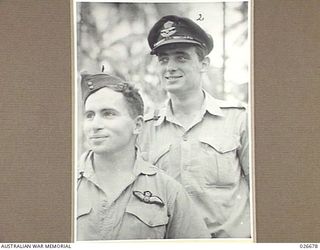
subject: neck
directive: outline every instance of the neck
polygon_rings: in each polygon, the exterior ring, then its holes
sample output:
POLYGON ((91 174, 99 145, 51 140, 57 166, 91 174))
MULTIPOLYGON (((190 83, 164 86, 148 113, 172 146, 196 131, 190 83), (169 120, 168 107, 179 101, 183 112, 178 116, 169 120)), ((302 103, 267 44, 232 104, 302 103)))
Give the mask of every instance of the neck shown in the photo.
POLYGON ((124 173, 132 172, 136 156, 136 152, 134 147, 133 146, 129 147, 128 147, 123 150, 116 152, 112 153, 100 154, 94 154, 94 164, 95 172, 98 174, 115 174, 119 172, 124 173))
POLYGON ((194 112, 198 112, 201 108, 204 100, 204 95, 201 88, 196 91, 194 91, 190 93, 181 94, 177 95, 171 94, 170 96, 173 112, 176 114, 182 114, 186 115, 194 113, 194 112))

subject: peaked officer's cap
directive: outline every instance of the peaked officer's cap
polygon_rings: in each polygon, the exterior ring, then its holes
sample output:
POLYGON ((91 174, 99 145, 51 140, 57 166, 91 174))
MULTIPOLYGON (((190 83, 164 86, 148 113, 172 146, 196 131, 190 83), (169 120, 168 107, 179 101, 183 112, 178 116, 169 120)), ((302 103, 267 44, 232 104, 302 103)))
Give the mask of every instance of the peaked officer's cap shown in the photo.
POLYGON ((207 33, 197 24, 193 21, 187 18, 173 15, 163 16, 158 22, 157 21, 151 29, 148 36, 148 42, 151 49, 151 54, 156 54, 156 50, 160 47, 164 45, 176 43, 182 43, 193 44, 198 45, 204 49, 206 55, 210 53, 213 48, 213 40, 211 36, 207 33))

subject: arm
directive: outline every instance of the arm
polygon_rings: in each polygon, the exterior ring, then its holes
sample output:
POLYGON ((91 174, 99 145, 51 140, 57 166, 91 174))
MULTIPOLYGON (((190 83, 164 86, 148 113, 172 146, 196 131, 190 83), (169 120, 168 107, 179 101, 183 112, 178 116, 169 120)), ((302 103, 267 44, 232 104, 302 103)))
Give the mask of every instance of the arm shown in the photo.
POLYGON ((178 184, 173 188, 176 192, 176 196, 172 203, 173 204, 168 204, 169 208, 169 222, 167 227, 166 238, 173 239, 189 238, 193 239, 200 238, 211 238, 211 237, 207 228, 204 221, 198 212, 195 206, 190 198, 187 193, 179 183, 175 183, 178 184))
POLYGON ((240 163, 244 177, 248 184, 248 186, 250 186, 249 167, 249 147, 248 128, 248 117, 246 112, 245 112, 241 114, 240 127, 240 138, 241 146, 238 150, 238 155, 240 163))

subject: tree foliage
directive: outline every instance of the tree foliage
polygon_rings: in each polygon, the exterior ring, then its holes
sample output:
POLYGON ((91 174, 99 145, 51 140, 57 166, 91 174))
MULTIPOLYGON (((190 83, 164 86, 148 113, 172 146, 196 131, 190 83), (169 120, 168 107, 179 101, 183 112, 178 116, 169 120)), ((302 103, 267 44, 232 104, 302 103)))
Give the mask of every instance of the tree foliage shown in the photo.
MULTIPOLYGON (((193 3, 102 3, 84 2, 77 4, 77 35, 78 51, 77 55, 78 63, 78 71, 99 72, 103 64, 106 73, 117 75, 135 84, 140 90, 146 104, 147 109, 161 106, 166 98, 166 92, 161 84, 157 75, 156 58, 148 54, 150 50, 147 43, 147 35, 153 24, 163 16, 171 14, 186 16, 195 20, 198 8, 202 12, 204 8, 211 11, 203 17, 209 20, 213 15, 222 16, 222 3, 197 4, 193 3)), ((248 74, 248 62, 237 57, 237 53, 233 52, 236 48, 240 50, 247 49, 248 31, 248 9, 247 2, 240 3, 226 3, 224 12, 227 22, 223 23, 222 17, 209 25, 215 32, 213 41, 222 41, 226 46, 214 48, 217 52, 213 55, 226 63, 211 66, 203 80, 205 88, 214 96, 223 99, 236 99, 247 102, 247 82, 237 78, 230 64, 239 61, 238 67, 242 74, 248 74), (227 42, 229 36, 231 43, 227 42)))

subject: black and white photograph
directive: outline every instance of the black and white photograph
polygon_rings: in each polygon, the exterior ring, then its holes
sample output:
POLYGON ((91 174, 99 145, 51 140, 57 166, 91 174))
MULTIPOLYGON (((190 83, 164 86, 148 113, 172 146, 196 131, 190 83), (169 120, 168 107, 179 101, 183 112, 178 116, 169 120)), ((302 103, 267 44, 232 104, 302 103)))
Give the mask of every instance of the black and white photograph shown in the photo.
POLYGON ((76 46, 75 71, 75 169, 76 176, 75 195, 75 241, 86 241, 177 239, 244 240, 253 242, 254 234, 253 213, 252 138, 251 99, 252 87, 250 77, 251 66, 250 43, 250 1, 166 2, 89 2, 75 1, 75 42, 76 46))
POLYGON ((319 86, 320 44, 320 0, 267 1, 259 0, 129 0, 1 0, 0 5, 0 45, 1 83, 0 100, 1 112, 0 249, 106 249, 155 250, 268 249, 269 245, 283 249, 318 249, 320 240, 320 178, 319 157, 320 137, 319 86))

